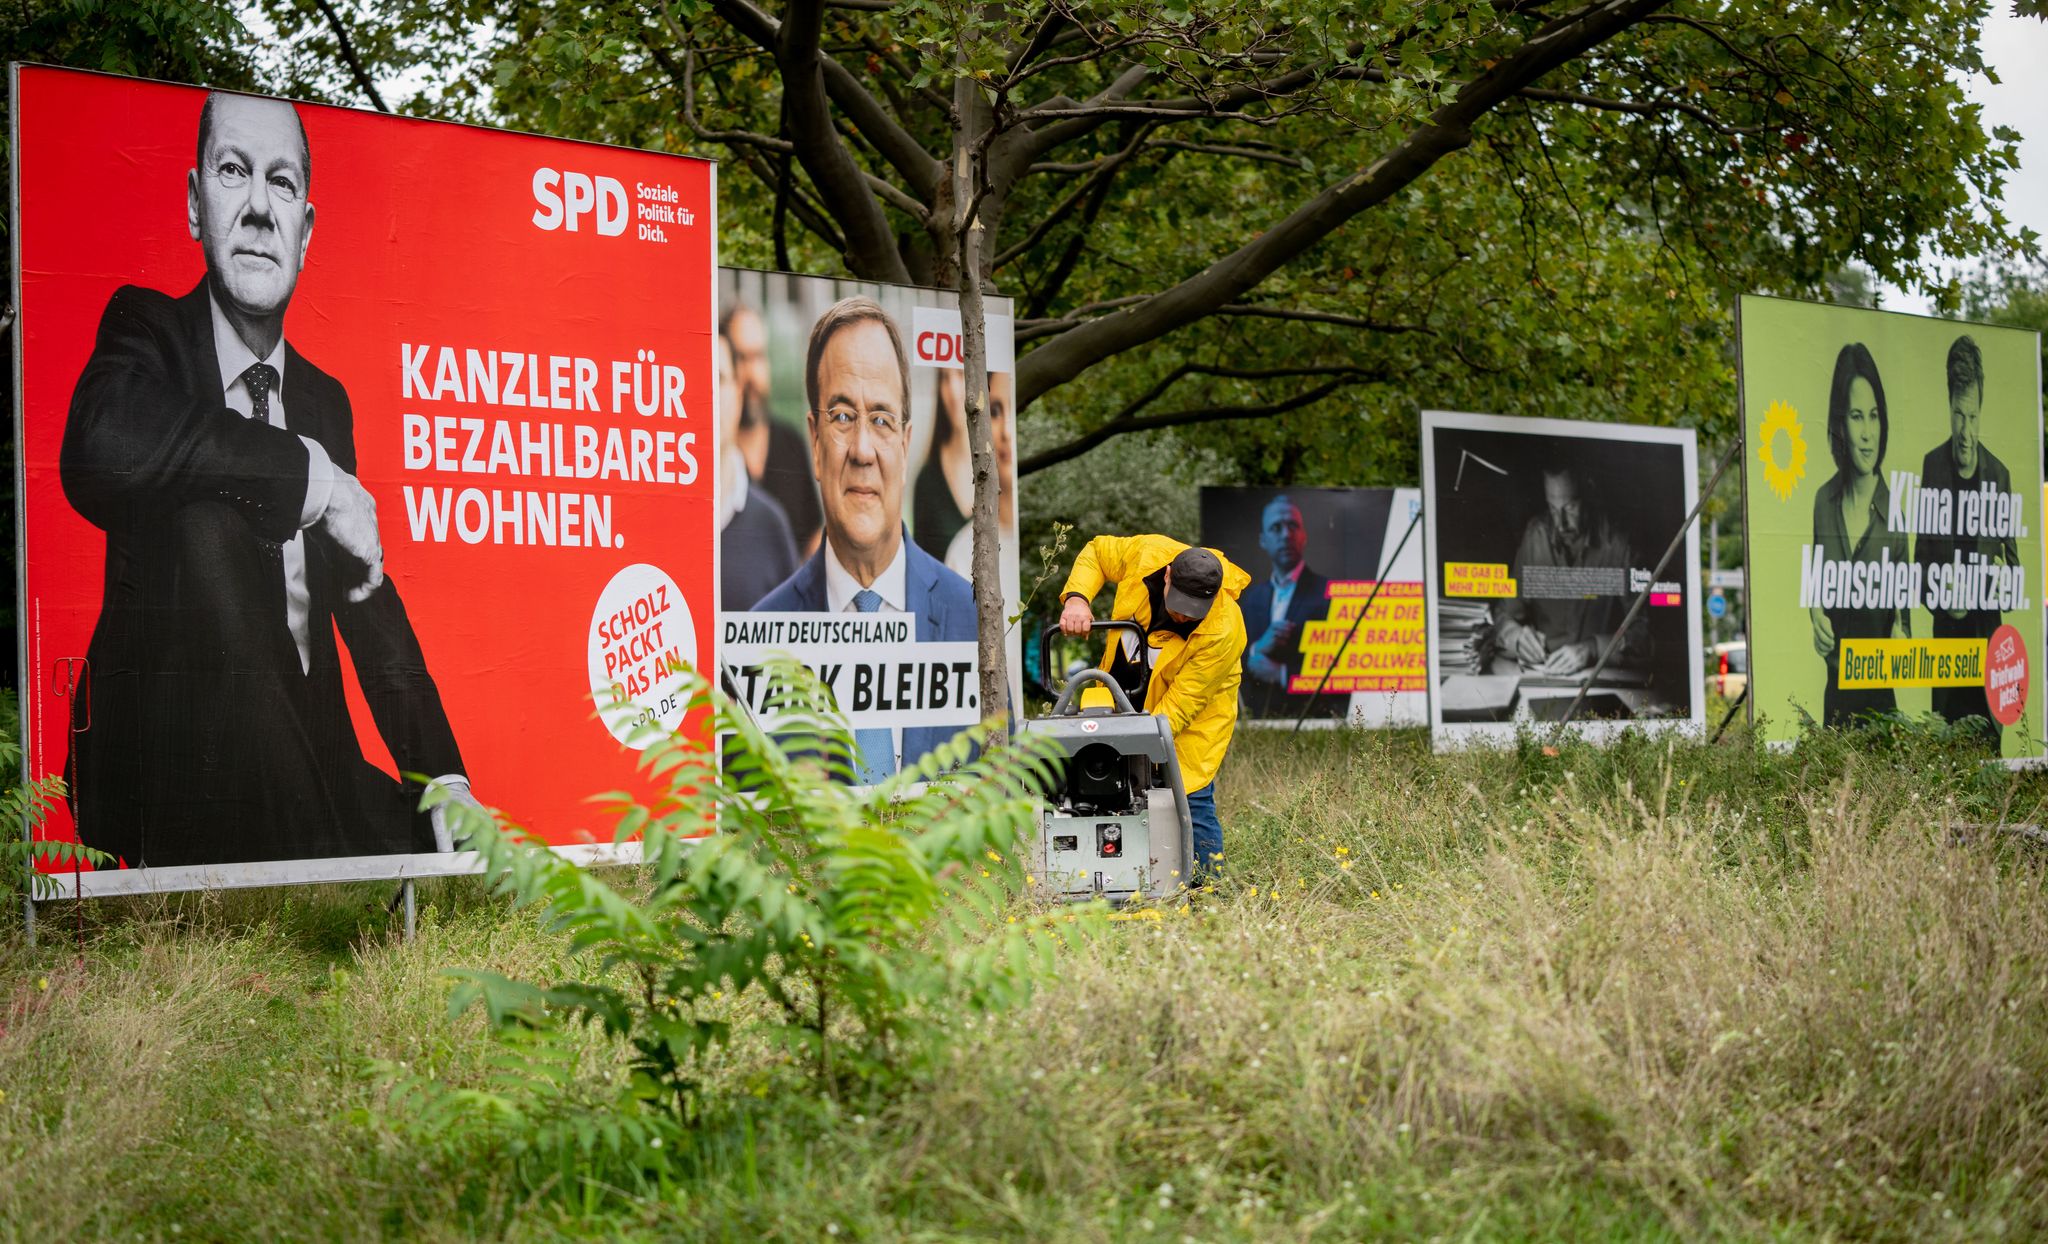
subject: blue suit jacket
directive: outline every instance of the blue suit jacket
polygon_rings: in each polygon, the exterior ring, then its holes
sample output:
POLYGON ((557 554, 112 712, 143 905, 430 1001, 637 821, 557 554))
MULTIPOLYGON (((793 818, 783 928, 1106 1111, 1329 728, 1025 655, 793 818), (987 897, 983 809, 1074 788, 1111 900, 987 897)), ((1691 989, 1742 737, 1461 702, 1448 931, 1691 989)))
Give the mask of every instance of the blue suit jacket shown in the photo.
MULTIPOLYGON (((970 583, 912 542, 906 531, 903 538, 906 560, 905 607, 916 618, 914 635, 917 641, 974 641, 977 635, 975 610, 970 583)), ((755 612, 823 612, 828 610, 825 567, 826 547, 822 541, 819 550, 786 580, 752 607, 755 612)), ((905 766, 912 764, 958 732, 954 727, 904 727, 902 734, 902 759, 905 766)))

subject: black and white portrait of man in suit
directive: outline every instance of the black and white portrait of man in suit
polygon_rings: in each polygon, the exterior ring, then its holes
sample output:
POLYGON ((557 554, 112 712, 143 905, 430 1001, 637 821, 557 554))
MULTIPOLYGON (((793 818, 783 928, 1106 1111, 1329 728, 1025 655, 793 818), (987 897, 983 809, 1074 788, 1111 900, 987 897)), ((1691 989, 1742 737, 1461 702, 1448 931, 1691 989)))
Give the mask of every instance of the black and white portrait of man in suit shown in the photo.
POLYGON ((92 682, 89 723, 80 699, 67 774, 81 840, 136 866, 169 866, 449 850, 440 812, 419 813, 420 784, 387 776, 365 759, 345 702, 341 639, 379 733, 403 774, 422 774, 469 798, 463 760, 402 601, 385 571, 375 500, 358 480, 352 411, 346 390, 287 341, 285 315, 313 239, 312 151, 297 111, 287 102, 215 92, 198 114, 197 160, 185 183, 188 229, 206 257, 206 278, 182 295, 129 285, 112 295, 71 401, 61 449, 61 481, 72 507, 106 535, 105 588, 88 654, 92 682))

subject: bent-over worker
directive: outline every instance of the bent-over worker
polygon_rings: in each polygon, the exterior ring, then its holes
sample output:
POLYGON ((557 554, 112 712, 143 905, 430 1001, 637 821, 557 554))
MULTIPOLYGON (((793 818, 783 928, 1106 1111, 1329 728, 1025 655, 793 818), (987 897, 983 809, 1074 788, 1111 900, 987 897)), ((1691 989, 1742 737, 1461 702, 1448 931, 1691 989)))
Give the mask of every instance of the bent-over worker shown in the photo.
POLYGON ((1147 713, 1164 715, 1171 731, 1193 823, 1194 883, 1207 882, 1224 850, 1213 785, 1235 729, 1246 628, 1236 599, 1251 582, 1249 574, 1209 549, 1193 547, 1159 534, 1128 537, 1098 536, 1083 547, 1062 590, 1061 628, 1067 635, 1087 636, 1093 622, 1091 601, 1107 582, 1116 584, 1110 618, 1138 622, 1153 653, 1150 683, 1141 686, 1143 664, 1132 635, 1119 633, 1109 645, 1102 666, 1147 713))

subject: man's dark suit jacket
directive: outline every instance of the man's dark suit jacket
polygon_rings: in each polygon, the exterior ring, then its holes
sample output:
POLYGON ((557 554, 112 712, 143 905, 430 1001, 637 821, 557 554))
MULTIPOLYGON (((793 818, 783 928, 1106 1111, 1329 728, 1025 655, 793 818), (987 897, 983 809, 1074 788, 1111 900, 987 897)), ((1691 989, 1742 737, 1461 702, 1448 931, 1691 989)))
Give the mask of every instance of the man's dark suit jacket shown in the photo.
MULTIPOLYGON (((1943 490, 1955 494, 1974 492, 1986 481, 1998 492, 2011 492, 2010 469, 1980 442, 1977 449, 1978 462, 1975 476, 1966 482, 1958 479, 1950 442, 1945 441, 1924 455, 1920 484, 1924 492, 1943 490)), ((1959 550, 1966 559, 1973 550, 1988 559, 2002 554, 2010 565, 2018 562, 2018 546, 2012 538, 1921 534, 1914 538, 1913 560, 1924 568, 1949 563, 1959 550)), ((1934 611, 1937 625, 1945 621, 1968 628, 1953 633, 1988 637, 2002 619, 1997 610, 1973 610, 1963 619, 1949 619, 1943 611, 1934 611)), ((1961 530, 1961 509, 1958 495, 1952 503, 1956 532, 1961 530)))
POLYGON ((113 294, 72 401, 60 458, 62 486, 75 509, 107 534, 102 610, 90 644, 91 726, 73 735, 71 796, 82 839, 137 867, 431 851, 431 830, 417 810, 418 786, 393 781, 365 762, 345 702, 335 631, 339 627, 376 725, 402 771, 434 776, 463 772, 461 756, 398 592, 390 579, 361 604, 348 602, 349 559, 312 529, 305 539, 310 669, 304 672, 286 619, 284 573, 277 547, 295 535, 306 495, 309 453, 299 436, 320 442, 339 470, 356 473, 351 408, 343 387, 287 346, 282 396, 288 429, 240 416, 223 401, 206 286, 179 299, 130 285, 113 294))
POLYGON ((735 512, 720 535, 721 610, 729 612, 751 610, 755 603, 787 579, 797 568, 797 556, 791 526, 779 502, 757 485, 750 487, 744 508, 735 512))
MULTIPOLYGON (((2010 469, 1979 441, 1977 449, 1978 462, 1975 476, 1967 482, 1958 479, 1951 443, 1946 440, 1924 455, 1920 484, 1923 490, 1945 490, 1955 494, 1973 492, 1987 480, 1997 492, 2011 492, 2010 469)), ((1949 563, 1959 550, 1966 560, 1973 550, 1988 559, 2003 554, 2008 564, 2018 564, 2018 546, 2012 538, 1922 534, 1914 537, 1913 561, 1926 568, 1949 563)), ((1932 632, 1936 638, 1989 638, 2004 619, 1997 609, 1971 610, 1956 619, 1943 610, 1932 610, 1932 632)), ((1932 711, 1951 722, 1987 715, 1988 708, 1982 687, 1934 687, 1930 694, 1932 711)), ((1951 503, 1957 532, 1961 530, 1960 496, 1951 503)))
MULTIPOLYGON (((1251 677, 1249 662, 1253 648, 1269 626, 1275 588, 1269 576, 1253 584, 1238 600, 1249 638, 1244 655, 1245 674, 1241 684, 1253 719, 1293 718, 1306 702, 1306 696, 1295 698, 1290 706, 1285 686, 1277 687, 1251 677)), ((1297 625, 1295 634, 1281 653, 1289 681, 1301 673, 1304 663, 1300 645, 1308 623, 1326 618, 1331 602, 1326 598, 1328 579, 1303 565, 1284 619, 1297 625)), ((1326 693, 1318 703, 1316 716, 1342 717, 1348 709, 1349 696, 1326 693)))
MULTIPOLYGON (((976 618, 971 588, 967 581, 913 543, 906 532, 903 537, 906 559, 906 610, 916 618, 914 637, 919 641, 975 641, 976 618)), ((757 612, 824 612, 827 608, 825 561, 827 546, 821 542, 819 550, 788 579, 753 607, 757 612)), ((903 764, 907 767, 959 732, 951 727, 905 727, 902 733, 903 764)))

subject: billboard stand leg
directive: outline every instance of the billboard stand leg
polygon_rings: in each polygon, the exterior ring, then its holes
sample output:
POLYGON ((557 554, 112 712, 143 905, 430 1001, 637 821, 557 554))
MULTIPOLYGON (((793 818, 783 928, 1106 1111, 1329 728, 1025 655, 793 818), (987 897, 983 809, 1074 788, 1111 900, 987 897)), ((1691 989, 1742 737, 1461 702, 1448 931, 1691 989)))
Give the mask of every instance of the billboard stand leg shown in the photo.
POLYGON ((416 906, 415 883, 411 878, 401 879, 399 890, 387 906, 387 915, 403 909, 403 940, 408 943, 413 942, 416 931, 416 906))
POLYGON ((1297 734, 1322 693, 1337 665, 1337 660, 1349 646, 1376 599, 1385 578, 1385 573, 1396 563, 1422 517, 1422 507, 1418 505, 1409 525, 1386 564, 1377 574, 1373 589, 1343 642, 1337 649, 1316 688, 1298 715, 1293 731, 1297 734))
POLYGON ((1559 731, 1569 724, 1604 669, 1622 637, 1646 603, 1657 581, 1663 574, 1728 468, 1739 457, 1744 441, 1739 435, 1725 455, 1690 513, 1684 519, 1644 587, 1638 594, 1558 724, 1559 731))
POLYGON ((1749 692, 1749 687, 1746 680, 1745 685, 1735 701, 1730 707, 1709 741, 1710 746, 1717 743, 1747 699, 1749 692))
POLYGON ((34 898, 25 896, 23 901, 24 937, 26 946, 32 951, 36 945, 36 904, 34 898))

